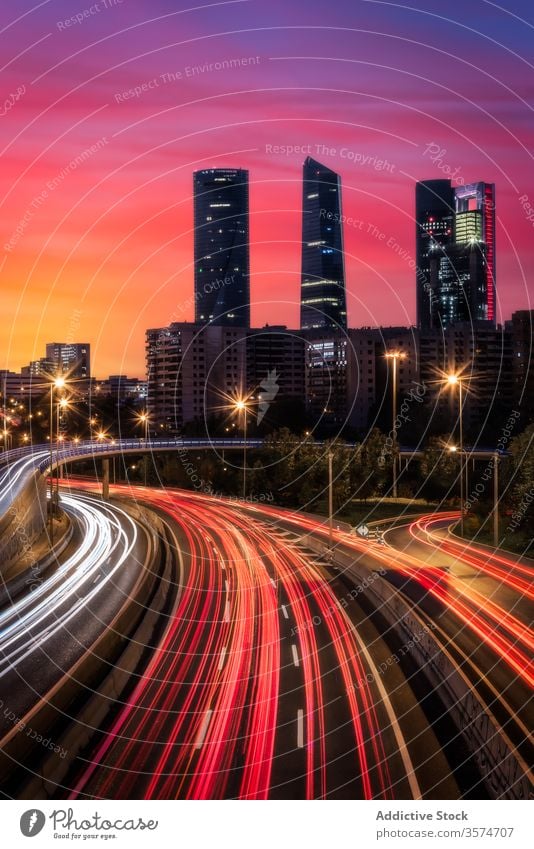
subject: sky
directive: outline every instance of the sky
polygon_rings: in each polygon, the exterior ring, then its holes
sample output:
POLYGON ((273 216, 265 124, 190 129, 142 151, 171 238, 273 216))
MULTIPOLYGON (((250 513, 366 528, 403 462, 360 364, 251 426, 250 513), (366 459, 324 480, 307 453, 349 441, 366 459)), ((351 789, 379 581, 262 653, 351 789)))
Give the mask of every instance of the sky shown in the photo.
POLYGON ((530 308, 534 269, 534 124, 532 120, 534 16, 530 0, 500 4, 483 0, 392 3, 375 0, 268 0, 234 0, 208 3, 120 0, 19 0, 0 8, 1 87, 0 100, 0 267, 1 287, 0 368, 16 369, 43 355, 46 341, 91 342, 93 375, 144 375, 144 329, 194 318, 193 283, 192 172, 200 167, 246 167, 250 173, 251 289, 252 324, 282 323, 295 328, 299 320, 302 162, 309 153, 339 173, 342 179, 345 250, 349 326, 408 325, 415 321, 415 270, 414 181, 452 176, 455 185, 480 180, 496 183, 498 319, 505 320, 515 309, 530 308))

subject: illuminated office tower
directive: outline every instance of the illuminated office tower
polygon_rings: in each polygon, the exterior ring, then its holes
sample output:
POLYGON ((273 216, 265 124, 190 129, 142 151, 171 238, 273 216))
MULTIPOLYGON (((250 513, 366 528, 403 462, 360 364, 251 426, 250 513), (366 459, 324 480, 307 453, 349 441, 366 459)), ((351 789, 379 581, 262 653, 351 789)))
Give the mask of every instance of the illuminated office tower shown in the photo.
POLYGON ((346 329, 347 323, 341 205, 341 181, 339 175, 327 167, 308 157, 303 166, 302 262, 301 269, 301 329, 346 329))
POLYGON ((249 216, 249 184, 248 171, 241 169, 217 168, 201 170, 194 173, 194 265, 195 321, 201 323, 211 322, 217 324, 244 327, 250 326, 249 216))

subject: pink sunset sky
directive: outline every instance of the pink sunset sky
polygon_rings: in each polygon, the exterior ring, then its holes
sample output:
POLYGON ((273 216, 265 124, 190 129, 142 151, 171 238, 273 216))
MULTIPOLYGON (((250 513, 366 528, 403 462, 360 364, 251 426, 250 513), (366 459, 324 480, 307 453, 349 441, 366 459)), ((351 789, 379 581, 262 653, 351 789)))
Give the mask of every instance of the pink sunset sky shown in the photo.
POLYGON ((300 284, 301 168, 307 152, 342 175, 344 214, 355 221, 345 228, 347 298, 350 326, 410 324, 415 320, 414 181, 453 175, 459 180, 496 182, 498 320, 528 306, 534 267, 534 233, 528 205, 534 210, 532 92, 533 84, 531 11, 528 2, 508 3, 506 11, 491 3, 427 2, 410 8, 387 2, 260 2, 256 0, 201 4, 187 11, 184 3, 50 0, 34 7, 25 0, 1 11, 2 93, 0 100, 2 321, 0 327, 1 368, 14 369, 43 354, 46 341, 90 341, 94 374, 144 374, 144 329, 193 317, 192 171, 211 166, 245 167, 250 173, 252 322, 298 325, 300 284))

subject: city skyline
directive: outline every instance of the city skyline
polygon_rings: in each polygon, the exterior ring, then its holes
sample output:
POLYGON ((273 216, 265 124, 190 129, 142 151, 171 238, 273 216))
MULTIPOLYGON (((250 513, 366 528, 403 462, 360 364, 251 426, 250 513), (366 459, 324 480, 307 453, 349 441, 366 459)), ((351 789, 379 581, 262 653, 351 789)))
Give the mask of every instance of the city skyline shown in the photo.
POLYGON ((408 5, 389 0, 205 0, 195 7, 175 0, 18 0, 0 11, 4 94, 0 101, 0 292, 0 791, 8 803, 7 845, 112 839, 166 846, 179 834, 204 844, 280 843, 289 804, 306 802, 310 817, 293 817, 288 839, 311 848, 357 840, 366 846, 441 842, 526 847, 529 813, 513 803, 534 798, 532 733, 534 557, 534 250, 532 2, 428 0, 408 5), (246 832, 222 801, 269 801, 266 826, 256 814, 246 832), (192 801, 219 805, 207 822, 188 812, 192 801), (340 826, 321 803, 332 800, 350 814, 340 826))
POLYGON ((525 183, 533 130, 522 118, 522 103, 529 95, 520 55, 528 30, 513 16, 479 3, 463 11, 465 31, 444 19, 436 30, 432 16, 369 3, 358 17, 351 16, 350 4, 318 4, 304 26, 299 11, 277 1, 265 9, 256 3, 239 3, 240 33, 228 33, 226 6, 177 14, 163 4, 151 9, 151 26, 135 29, 148 12, 143 2, 128 10, 129 36, 99 40, 122 27, 120 4, 66 30, 57 25, 73 13, 68 3, 60 2, 13 25, 9 31, 12 59, 5 72, 6 97, 22 89, 0 124, 7 137, 2 163, 11 185, 2 202, 2 279, 4 320, 0 332, 3 367, 18 368, 46 343, 51 325, 65 332, 78 312, 79 336, 92 342, 95 374, 142 372, 144 329, 174 320, 192 319, 193 245, 191 171, 209 167, 242 167, 250 171, 252 324, 298 322, 300 276, 301 162, 310 154, 342 175, 345 213, 357 223, 345 228, 347 305, 350 325, 415 323, 413 282, 414 230, 413 185, 417 180, 453 176, 455 184, 474 178, 498 185, 499 281, 497 319, 529 304, 526 287, 534 271, 534 253, 527 204, 534 201, 525 183), (335 37, 329 40, 329 59, 322 59, 322 35, 312 26, 326 14, 335 37), (468 64, 451 55, 450 44, 459 45, 470 32, 468 64), (502 68, 502 82, 494 79, 495 62, 502 68), (204 24, 210 40, 196 38, 204 24), (20 51, 46 37, 29 54, 20 51), (295 26, 299 33, 299 50, 295 50, 295 26), (180 44, 179 61, 172 45, 180 44))
MULTIPOLYGON (((342 330, 374 327, 378 329, 397 326, 430 329, 432 322, 424 323, 420 317, 431 307, 428 299, 431 277, 449 275, 455 284, 464 276, 488 281, 489 298, 486 291, 481 296, 495 316, 495 304, 500 294, 496 288, 495 207, 495 186, 483 182, 465 183, 456 188, 451 180, 420 180, 415 183, 414 223, 416 228, 413 253, 402 252, 412 274, 412 289, 417 312, 410 323, 355 324, 347 320, 345 302, 348 293, 345 284, 345 230, 363 222, 342 211, 342 184, 340 176, 308 155, 302 167, 301 196, 301 240, 299 297, 296 327, 312 328, 314 324, 305 324, 307 293, 303 281, 317 261, 305 247, 307 214, 314 214, 321 228, 326 224, 335 231, 333 235, 325 234, 332 244, 328 250, 341 259, 336 265, 323 270, 335 272, 342 282, 342 294, 336 309, 334 324, 324 324, 324 328, 337 326, 342 330), (486 260, 486 244, 483 258, 477 246, 467 253, 476 253, 476 267, 473 272, 473 259, 467 258, 467 272, 454 258, 455 241, 460 226, 466 233, 475 227, 491 244, 491 266, 486 260), (306 200, 311 177, 307 175, 310 168, 321 168, 324 178, 319 181, 330 192, 330 179, 336 193, 335 201, 323 197, 317 209, 306 200), (491 220, 489 224, 477 197, 487 190, 493 199, 491 220), (423 237, 428 238, 425 227, 438 248, 437 257, 426 251, 423 237), (458 220, 474 215, 482 216, 478 222, 458 220), (477 207, 469 205, 470 199, 476 197, 477 207)), ((290 323, 267 321, 255 325, 251 318, 255 311, 254 290, 250 285, 250 244, 247 240, 250 216, 255 214, 249 203, 249 170, 220 167, 193 172, 192 216, 194 224, 193 267, 205 273, 195 272, 191 290, 169 319, 160 322, 161 327, 176 321, 235 325, 243 327, 259 327, 280 324, 290 328, 290 323), (230 184, 222 190, 216 187, 219 202, 225 192, 232 192, 231 205, 236 205, 237 215, 223 215, 201 239, 197 233, 202 233, 214 189, 213 176, 230 184), (216 240, 217 233, 224 233, 215 254, 225 267, 202 269, 209 243, 216 240), (213 229, 217 223, 224 225, 229 216, 230 225, 225 232, 213 229), (239 261, 243 269, 228 266, 229 261, 239 261), (238 231, 243 242, 234 244, 238 231)), ((374 238, 383 244, 383 253, 389 248, 400 253, 400 245, 370 223, 367 228, 374 238)), ((80 325, 81 310, 73 314, 69 327, 70 345, 76 344, 73 335, 80 325)), ((468 306, 466 315, 452 321, 483 320, 483 314, 468 306)), ((116 359, 110 359, 108 374, 125 374, 134 370, 126 365, 118 370, 116 359)), ((529 308, 521 303, 496 324, 502 327, 515 311, 529 308)), ((328 299, 328 287, 323 287, 321 297, 328 299)), ((17 373, 19 369, 4 368, 0 371, 17 373)), ((106 380, 105 372, 100 371, 97 380, 106 380)), ((29 368, 25 359, 20 369, 29 368)), ((38 363, 37 355, 29 364, 38 363)), ((137 373, 145 375, 142 367, 137 373)))
POLYGON ((344 240, 343 236, 342 187, 340 175, 311 157, 307 157, 303 166, 302 205, 302 239, 300 329, 324 328, 347 329, 344 240))

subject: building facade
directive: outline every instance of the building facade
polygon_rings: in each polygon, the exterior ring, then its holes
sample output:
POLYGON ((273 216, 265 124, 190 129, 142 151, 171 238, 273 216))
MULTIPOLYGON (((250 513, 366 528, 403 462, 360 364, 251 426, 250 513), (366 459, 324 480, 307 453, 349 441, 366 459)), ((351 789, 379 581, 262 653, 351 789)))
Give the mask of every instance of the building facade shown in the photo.
POLYGON ((339 175, 308 156, 303 167, 301 296, 301 329, 347 329, 347 319, 343 241, 341 182, 339 175))
POLYGON ((49 362, 53 364, 54 372, 66 375, 74 379, 87 379, 91 377, 90 358, 90 347, 89 343, 69 343, 54 342, 46 344, 46 354, 45 359, 49 362))
POLYGON ((201 170, 194 173, 194 277, 195 320, 198 324, 210 322, 239 327, 250 327, 249 205, 249 184, 248 171, 241 169, 218 168, 201 170))
POLYGON ((416 277, 417 327, 424 332, 468 321, 488 321, 495 327, 496 317, 495 185, 479 182, 453 188, 451 180, 430 180, 416 183, 416 277))
POLYGON ((534 310, 521 310, 513 313, 510 321, 505 324, 512 337, 513 365, 514 403, 521 412, 524 419, 525 424, 531 423, 534 419, 534 310))
POLYGON ((495 249, 496 241, 495 188, 494 184, 482 182, 478 182, 456 187, 455 192, 456 228, 456 241, 458 241, 459 218, 475 213, 479 224, 474 238, 484 245, 485 263, 485 285, 481 286, 481 292, 483 291, 485 318, 495 325, 496 321, 496 253, 495 249))
POLYGON ((149 329, 146 334, 147 388, 147 408, 156 431, 178 434, 186 424, 194 422, 199 424, 206 423, 210 417, 223 414, 232 396, 246 393, 246 329, 221 325, 189 323, 173 323, 167 327, 149 329))
POLYGON ((416 183, 415 200, 416 243, 416 291, 417 325, 420 330, 428 330, 432 327, 431 310, 430 257, 453 243, 453 233, 455 208, 454 193, 450 180, 428 180, 416 183))

